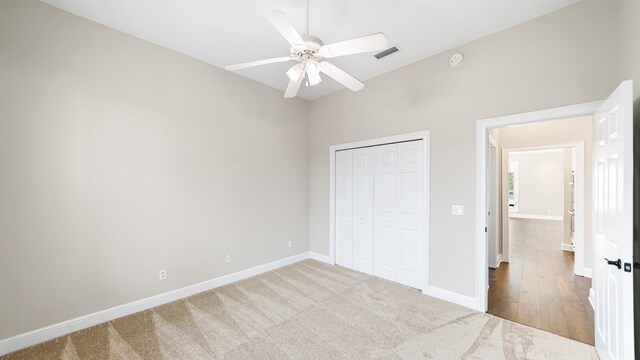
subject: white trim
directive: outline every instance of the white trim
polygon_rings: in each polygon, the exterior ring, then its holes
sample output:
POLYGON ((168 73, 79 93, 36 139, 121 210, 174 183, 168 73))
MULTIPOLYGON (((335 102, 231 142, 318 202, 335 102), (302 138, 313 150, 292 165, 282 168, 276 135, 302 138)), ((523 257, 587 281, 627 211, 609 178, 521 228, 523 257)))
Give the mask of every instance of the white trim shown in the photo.
POLYGON ((543 110, 488 119, 478 121, 476 125, 476 250, 476 309, 483 312, 487 311, 488 292, 487 243, 484 230, 486 219, 486 157, 487 137, 488 129, 520 124, 594 114, 603 102, 594 102, 543 110))
POLYGON ((423 228, 424 240, 424 249, 422 258, 424 275, 421 281, 421 288, 424 289, 429 286, 429 245, 430 223, 430 162, 430 131, 427 130, 423 131, 353 142, 343 144, 331 145, 329 151, 330 162, 329 176, 330 190, 329 194, 330 212, 329 216, 330 220, 330 263, 335 264, 336 255, 335 254, 335 190, 335 155, 336 151, 372 146, 417 140, 423 140, 424 162, 424 197, 423 204, 424 224, 423 228))
POLYGON ((570 244, 562 243, 561 248, 562 251, 566 251, 573 252, 575 251, 574 246, 570 244))
POLYGON ((545 215, 530 214, 514 213, 509 213, 508 216, 510 218, 516 218, 531 219, 546 220, 561 221, 565 220, 563 216, 545 215))
POLYGON ((593 289, 594 288, 590 288, 589 290, 589 294, 588 298, 589 302, 591 305, 593 310, 595 311, 595 293, 593 289))
POLYGON ((310 258, 309 252, 303 253, 237 272, 171 291, 89 314, 4 339, 0 341, 0 356, 80 330, 148 309, 171 302, 209 290, 273 270, 310 258))
POLYGON ((332 257, 326 255, 311 251, 309 253, 309 258, 312 259, 331 265, 335 265, 334 261, 330 258, 332 257))
POLYGON ((554 147, 550 148, 546 146, 539 147, 535 146, 537 147, 527 147, 525 148, 529 150, 525 150, 509 149, 510 152, 517 152, 519 156, 520 155, 538 154, 545 153, 552 153, 563 152, 561 151, 565 150, 559 147, 554 147))
POLYGON ((488 136, 489 144, 497 149, 498 147, 497 143, 493 137, 489 134, 488 136))
POLYGON ((476 308, 476 300, 475 298, 463 295, 440 288, 432 286, 428 286, 422 290, 423 294, 430 296, 475 310, 476 308))
POLYGON ((583 268, 581 273, 579 274, 576 273, 576 275, 583 276, 588 278, 592 278, 592 269, 590 268, 583 268))
POLYGON ((496 264, 496 269, 498 269, 500 265, 503 261, 503 256, 500 252, 497 256, 496 262, 497 266, 496 264))

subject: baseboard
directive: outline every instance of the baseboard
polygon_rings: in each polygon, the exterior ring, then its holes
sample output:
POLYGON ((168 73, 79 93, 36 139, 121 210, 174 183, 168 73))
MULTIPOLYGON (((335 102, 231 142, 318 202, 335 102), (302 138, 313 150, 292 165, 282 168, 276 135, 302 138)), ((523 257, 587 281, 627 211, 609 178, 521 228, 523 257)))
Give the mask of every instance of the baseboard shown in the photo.
POLYGON ((477 302, 475 298, 470 297, 432 286, 428 286, 422 290, 423 294, 427 295, 472 309, 477 311, 477 302))
POLYGON ((588 298, 589 302, 591 305, 593 310, 595 311, 595 293, 593 289, 594 288, 590 288, 589 290, 589 294, 588 298))
POLYGON ((499 268, 500 265, 503 261, 503 256, 502 254, 498 254, 497 257, 496 262, 497 266, 496 264, 496 269, 499 268))
POLYGON ((309 254, 309 258, 312 259, 325 263, 332 265, 334 265, 334 263, 330 257, 326 255, 310 251, 309 254))
POLYGON ((566 251, 574 252, 575 251, 574 247, 570 244, 567 244, 563 243, 561 247, 561 250, 566 251))
POLYGON ((518 213, 510 213, 508 218, 518 218, 529 219, 548 220, 563 221, 565 217, 561 216, 541 215, 526 214, 518 213))
POLYGON ((582 276, 590 278, 592 278, 592 269, 590 268, 583 268, 583 271, 582 276))
POLYGON ((79 317, 8 338, 0 341, 0 356, 80 330, 148 309, 171 302, 209 290, 257 275, 289 265, 309 258, 311 253, 303 253, 216 278, 206 281, 157 295, 79 317))

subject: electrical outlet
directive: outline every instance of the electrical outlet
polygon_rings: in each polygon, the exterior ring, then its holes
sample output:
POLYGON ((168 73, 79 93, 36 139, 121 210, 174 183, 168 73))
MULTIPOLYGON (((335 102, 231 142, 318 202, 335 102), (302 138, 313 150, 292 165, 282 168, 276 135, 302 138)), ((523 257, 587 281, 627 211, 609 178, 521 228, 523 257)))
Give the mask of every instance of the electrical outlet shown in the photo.
POLYGON ((167 275, 166 269, 163 269, 159 270, 159 280, 161 280, 161 281, 166 279, 167 275))
POLYGON ((288 241, 288 248, 291 248, 292 246, 292 241, 288 241))
POLYGON ((227 262, 225 263, 231 263, 232 259, 231 255, 229 254, 230 255, 226 255, 225 261, 227 262))

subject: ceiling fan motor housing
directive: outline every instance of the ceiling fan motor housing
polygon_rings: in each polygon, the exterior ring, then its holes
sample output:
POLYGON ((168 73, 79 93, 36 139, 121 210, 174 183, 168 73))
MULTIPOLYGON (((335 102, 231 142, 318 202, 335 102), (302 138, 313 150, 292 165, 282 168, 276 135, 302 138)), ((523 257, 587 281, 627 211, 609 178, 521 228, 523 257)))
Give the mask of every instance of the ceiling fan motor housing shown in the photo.
POLYGON ((320 48, 324 45, 322 41, 317 37, 309 35, 302 36, 305 43, 306 49, 302 49, 295 46, 297 45, 292 45, 290 50, 291 52, 291 56, 300 60, 301 61, 311 59, 318 59, 319 57, 318 53, 320 48))

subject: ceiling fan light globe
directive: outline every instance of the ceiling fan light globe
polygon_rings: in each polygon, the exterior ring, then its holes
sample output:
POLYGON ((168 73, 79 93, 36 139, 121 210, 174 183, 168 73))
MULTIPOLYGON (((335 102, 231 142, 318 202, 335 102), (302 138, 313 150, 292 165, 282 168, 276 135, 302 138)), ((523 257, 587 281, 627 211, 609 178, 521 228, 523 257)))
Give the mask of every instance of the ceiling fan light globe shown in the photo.
POLYGON ((308 74, 308 80, 309 86, 314 86, 320 83, 322 80, 319 74, 313 76, 310 74, 308 74))
POLYGON ((310 61, 307 65, 307 69, 306 70, 309 77, 318 77, 320 72, 320 67, 318 63, 314 61, 310 61))
POLYGON ((291 67, 286 73, 287 77, 292 81, 297 81, 303 74, 304 70, 298 63, 298 65, 291 67))

